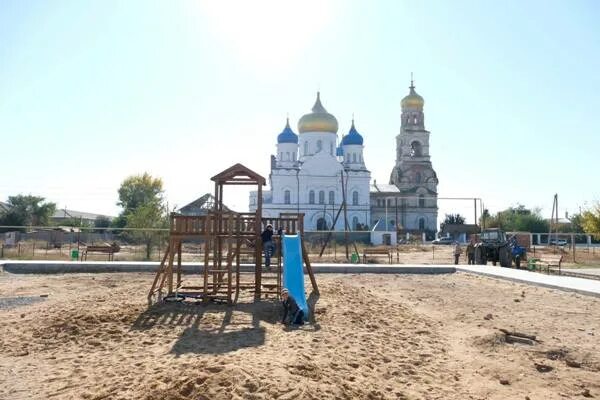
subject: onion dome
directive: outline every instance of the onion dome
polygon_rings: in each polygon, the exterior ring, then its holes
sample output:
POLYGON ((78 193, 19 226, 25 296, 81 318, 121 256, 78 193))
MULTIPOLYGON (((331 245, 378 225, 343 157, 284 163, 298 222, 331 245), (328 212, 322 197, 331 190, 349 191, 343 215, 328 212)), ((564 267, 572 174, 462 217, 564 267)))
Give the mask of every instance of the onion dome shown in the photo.
POLYGON ((349 133, 342 138, 342 145, 363 145, 363 138, 357 131, 354 124, 354 120, 353 118, 351 127, 349 133))
POLYGON ((411 86, 409 87, 410 91, 408 95, 402 99, 401 104, 401 108, 414 108, 422 110, 424 105, 424 99, 420 95, 416 93, 414 84, 411 78, 411 86))
POLYGON ((312 132, 326 132, 337 133, 338 127, 337 119, 332 115, 328 113, 321 103, 320 98, 320 93, 317 91, 317 98, 311 113, 306 114, 299 119, 298 126, 299 133, 312 132))
POLYGON ((289 123, 289 118, 287 118, 286 125, 284 129, 277 137, 277 143, 292 143, 297 144, 298 142, 298 135, 295 134, 291 129, 289 123))

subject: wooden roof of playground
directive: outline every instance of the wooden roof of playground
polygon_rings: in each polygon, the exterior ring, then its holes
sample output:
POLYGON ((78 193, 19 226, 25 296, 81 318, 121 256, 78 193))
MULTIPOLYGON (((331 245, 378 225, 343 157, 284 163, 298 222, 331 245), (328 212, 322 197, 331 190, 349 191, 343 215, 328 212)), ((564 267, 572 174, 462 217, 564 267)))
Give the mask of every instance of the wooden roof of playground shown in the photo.
POLYGON ((266 185, 266 181, 264 177, 241 164, 237 163, 211 178, 212 181, 222 185, 252 185, 256 184, 262 186, 266 185))

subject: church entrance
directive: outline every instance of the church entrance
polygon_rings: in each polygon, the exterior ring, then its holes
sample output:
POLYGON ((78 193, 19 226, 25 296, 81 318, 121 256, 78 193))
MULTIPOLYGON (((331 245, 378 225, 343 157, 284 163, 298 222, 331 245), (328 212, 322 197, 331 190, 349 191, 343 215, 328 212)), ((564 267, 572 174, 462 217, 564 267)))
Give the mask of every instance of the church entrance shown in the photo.
POLYGON ((323 218, 319 218, 317 221, 317 230, 326 230, 328 229, 326 220, 323 218))

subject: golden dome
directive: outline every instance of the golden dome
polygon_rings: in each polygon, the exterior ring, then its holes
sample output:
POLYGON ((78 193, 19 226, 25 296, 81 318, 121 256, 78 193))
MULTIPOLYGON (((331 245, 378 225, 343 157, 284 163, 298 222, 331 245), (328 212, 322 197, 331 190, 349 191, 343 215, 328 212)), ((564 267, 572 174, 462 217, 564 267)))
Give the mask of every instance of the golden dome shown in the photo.
POLYGON ((410 92, 407 96, 402 99, 401 104, 401 108, 410 108, 423 109, 424 104, 424 100, 421 96, 416 93, 414 85, 412 79, 411 81, 410 92))
POLYGON ((298 128, 299 133, 312 132, 326 132, 337 133, 338 127, 337 119, 332 115, 328 113, 321 103, 320 98, 320 94, 318 91, 316 101, 312 109, 312 113, 306 114, 299 119, 298 128))

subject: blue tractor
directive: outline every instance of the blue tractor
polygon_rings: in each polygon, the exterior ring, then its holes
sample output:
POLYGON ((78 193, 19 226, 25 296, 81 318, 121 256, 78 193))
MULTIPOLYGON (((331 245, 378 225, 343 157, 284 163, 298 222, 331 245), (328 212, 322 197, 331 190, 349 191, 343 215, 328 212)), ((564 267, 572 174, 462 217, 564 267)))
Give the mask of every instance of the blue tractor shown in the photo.
POLYGON ((526 249, 518 244, 515 235, 508 240, 505 232, 499 229, 494 228, 483 230, 480 235, 480 242, 475 245, 475 260, 476 264, 484 265, 491 260, 494 266, 498 261, 502 267, 511 267, 514 260, 516 268, 520 268, 521 261, 526 259, 526 249))

